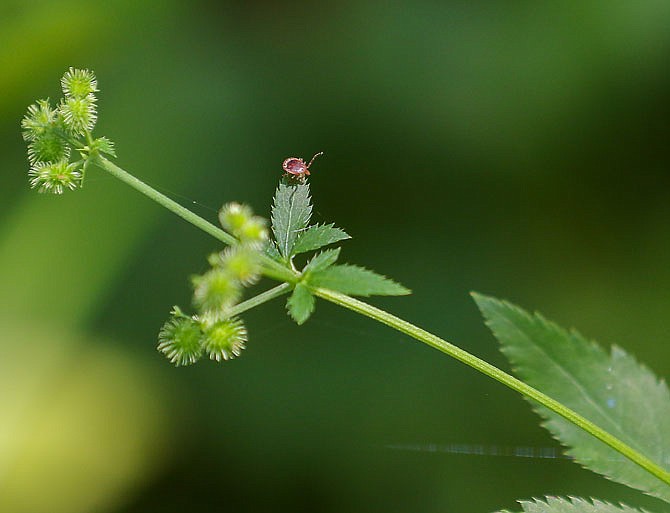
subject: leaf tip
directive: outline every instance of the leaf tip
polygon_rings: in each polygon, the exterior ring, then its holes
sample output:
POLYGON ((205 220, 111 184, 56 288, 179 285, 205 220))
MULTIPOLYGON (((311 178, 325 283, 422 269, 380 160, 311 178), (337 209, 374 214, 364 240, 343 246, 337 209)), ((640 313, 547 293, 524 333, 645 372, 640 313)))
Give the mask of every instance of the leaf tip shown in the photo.
POLYGON ((291 318, 299 325, 304 324, 309 318, 315 310, 315 299, 310 290, 306 286, 301 283, 298 283, 289 297, 286 304, 287 311, 291 318))
POLYGON ((398 283, 397 284, 398 288, 398 292, 396 295, 402 296, 406 295, 410 295, 414 292, 412 290, 398 283))
POLYGON ((483 315, 486 316, 486 312, 493 306, 502 304, 502 301, 494 297, 483 294, 476 291, 471 291, 470 295, 483 315))

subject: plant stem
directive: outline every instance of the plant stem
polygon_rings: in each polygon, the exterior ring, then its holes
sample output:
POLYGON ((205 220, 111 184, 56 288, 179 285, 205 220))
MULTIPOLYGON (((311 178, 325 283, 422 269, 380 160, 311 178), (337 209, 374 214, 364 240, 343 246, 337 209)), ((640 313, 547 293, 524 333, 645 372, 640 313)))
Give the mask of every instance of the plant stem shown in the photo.
POLYGON ((584 430, 603 442, 664 482, 670 485, 670 472, 635 450, 631 447, 598 426, 562 404, 534 388, 483 360, 452 344, 412 324, 385 311, 341 293, 321 288, 316 288, 311 291, 317 296, 343 307, 376 320, 396 330, 406 334, 464 363, 553 411, 584 430))
POLYGON ((234 245, 237 241, 233 236, 197 215, 124 170, 102 156, 98 156, 93 162, 109 173, 132 187, 146 196, 211 236, 224 243, 230 245, 234 245))
MULTIPOLYGON (((376 320, 412 337, 464 363, 551 410, 586 431, 664 482, 670 485, 670 473, 620 440, 572 410, 536 389, 460 348, 418 327, 393 315, 347 295, 323 288, 316 288, 311 290, 315 295, 338 305, 376 320)), ((94 159, 95 164, 187 221, 220 241, 230 245, 238 243, 235 237, 205 220, 159 192, 103 157, 99 156, 94 159)), ((288 292, 299 277, 299 273, 290 270, 264 254, 261 261, 271 277, 287 281, 238 305, 232 310, 235 315, 288 292)))
MULTIPOLYGON (((237 243, 237 239, 225 231, 197 215, 140 180, 102 156, 97 156, 93 162, 104 170, 125 183, 201 230, 227 245, 233 245, 237 243)), ((262 265, 268 270, 271 277, 284 281, 295 282, 298 275, 266 255, 261 255, 262 265)))
POLYGON ((272 288, 266 291, 240 303, 231 308, 228 312, 228 314, 231 318, 257 306, 289 292, 292 288, 291 283, 283 283, 272 288))

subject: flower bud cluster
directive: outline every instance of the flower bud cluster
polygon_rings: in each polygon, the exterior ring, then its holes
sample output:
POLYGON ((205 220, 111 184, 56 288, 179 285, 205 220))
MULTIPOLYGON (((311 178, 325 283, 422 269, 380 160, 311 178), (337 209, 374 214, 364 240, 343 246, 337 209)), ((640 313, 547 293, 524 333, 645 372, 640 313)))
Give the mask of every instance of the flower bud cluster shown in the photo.
POLYGON ((28 144, 28 159, 30 164, 29 181, 32 188, 37 188, 39 192, 63 193, 67 189, 75 189, 81 186, 85 159, 93 152, 101 152, 114 156, 113 144, 105 138, 94 140, 89 136, 97 121, 97 81, 94 74, 88 70, 70 68, 61 79, 63 97, 54 108, 48 99, 38 101, 29 107, 27 113, 21 123, 24 139, 28 144), (77 149, 83 159, 70 164, 71 149, 77 149))
POLYGON ((261 217, 253 215, 251 208, 245 205, 234 202, 223 205, 219 213, 219 220, 223 228, 234 235, 243 244, 252 245, 264 242, 268 237, 267 221, 261 217))
POLYGON ((238 243, 220 252, 210 255, 208 259, 210 267, 205 273, 192 277, 193 293, 193 304, 197 311, 193 316, 186 315, 177 306, 173 309, 171 318, 165 323, 159 334, 158 350, 165 354, 171 362, 178 366, 196 363, 205 353, 211 360, 222 361, 231 359, 240 355, 247 341, 247 332, 242 320, 232 314, 242 296, 244 287, 256 283, 260 277, 261 269, 259 257, 268 235, 266 220, 254 215, 248 206, 231 203, 221 209, 219 216, 222 226, 238 238, 238 243))

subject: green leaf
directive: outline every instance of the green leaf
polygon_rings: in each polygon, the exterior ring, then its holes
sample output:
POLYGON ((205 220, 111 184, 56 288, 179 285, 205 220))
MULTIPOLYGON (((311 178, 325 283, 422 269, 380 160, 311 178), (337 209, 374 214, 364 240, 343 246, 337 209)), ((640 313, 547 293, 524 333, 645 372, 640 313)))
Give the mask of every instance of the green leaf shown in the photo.
MULTIPOLYGON (((529 384, 571 408, 660 465, 668 467, 670 454, 670 394, 664 381, 659 381, 653 373, 620 348, 613 346, 609 354, 595 343, 587 340, 575 331, 568 332, 538 314, 532 315, 509 303, 477 294, 472 294, 487 322, 487 324, 502 345, 502 351, 512 364, 517 375, 529 384)), ((571 423, 546 408, 533 404, 535 411, 545 419, 544 426, 564 445, 568 447, 567 453, 583 466, 606 477, 670 502, 670 486, 571 423)))
POLYGON ((326 288, 346 294, 363 296, 378 295, 402 295, 411 294, 410 290, 384 276, 375 273, 364 268, 352 265, 345 264, 343 265, 333 265, 321 271, 312 273, 308 278, 309 285, 326 288))
POLYGON ((287 301, 287 309, 292 318, 295 320, 298 325, 303 324, 312 314, 315 308, 315 299, 309 290, 308 287, 301 283, 298 283, 295 287, 292 294, 287 301))
POLYGON ((295 254, 293 250, 295 242, 298 236, 307 226, 311 217, 312 207, 310 203, 309 188, 308 184, 288 184, 280 183, 276 191, 272 211, 272 228, 278 248, 284 259, 288 260, 295 254))
POLYGON ((99 152, 104 153, 112 157, 116 157, 115 146, 113 142, 106 137, 100 137, 93 142, 93 147, 99 151, 99 152))
POLYGON ((303 269, 304 274, 320 272, 334 264, 337 260, 339 256, 341 248, 336 248, 320 252, 312 258, 303 269))
POLYGON ((334 227, 334 224, 326 225, 314 225, 309 227, 298 235, 295 245, 293 249, 293 254, 298 254, 319 249, 327 245, 350 238, 348 234, 339 228, 334 227))
POLYGON ((639 513, 644 510, 633 509, 625 505, 615 505, 594 499, 590 500, 586 500, 581 498, 571 497, 567 499, 559 497, 548 497, 544 500, 534 499, 531 501, 519 501, 523 509, 523 513, 639 513))

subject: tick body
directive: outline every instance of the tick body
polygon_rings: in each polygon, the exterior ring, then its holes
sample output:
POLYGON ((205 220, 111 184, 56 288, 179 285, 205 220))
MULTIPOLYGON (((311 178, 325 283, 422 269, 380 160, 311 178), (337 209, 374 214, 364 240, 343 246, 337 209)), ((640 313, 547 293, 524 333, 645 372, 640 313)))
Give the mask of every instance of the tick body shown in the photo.
POLYGON ((307 164, 305 162, 302 158, 292 157, 285 159, 282 165, 284 171, 288 174, 301 177, 310 175, 309 169, 312 164, 317 157, 323 155, 323 152, 317 152, 307 164))

